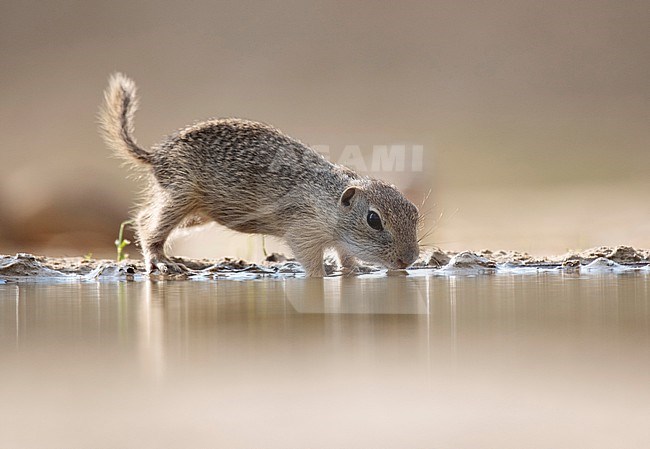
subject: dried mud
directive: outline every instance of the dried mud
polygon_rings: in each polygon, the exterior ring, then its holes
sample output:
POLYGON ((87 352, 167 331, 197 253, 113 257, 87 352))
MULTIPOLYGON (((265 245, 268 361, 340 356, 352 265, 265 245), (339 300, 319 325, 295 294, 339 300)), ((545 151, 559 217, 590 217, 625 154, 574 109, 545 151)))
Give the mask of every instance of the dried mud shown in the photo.
MULTIPOLYGON (((127 260, 119 263, 109 260, 98 260, 79 257, 65 258, 54 258, 20 253, 13 256, 0 256, 0 283, 28 281, 123 280, 164 279, 189 279, 193 280, 227 278, 242 280, 266 277, 282 278, 303 276, 304 272, 298 263, 280 254, 273 253, 260 263, 253 263, 242 260, 226 258, 219 260, 172 258, 174 261, 182 263, 190 270, 186 275, 164 276, 157 274, 147 275, 142 260, 127 260)), ((573 252, 553 257, 534 257, 529 254, 511 251, 447 252, 436 248, 423 251, 419 260, 408 270, 388 271, 372 266, 364 265, 355 270, 355 275, 469 275, 537 272, 546 270, 587 273, 609 272, 616 273, 635 271, 650 272, 650 250, 641 250, 626 246, 599 247, 579 252, 573 252)), ((343 275, 334 256, 325 259, 326 271, 332 276, 343 275)))

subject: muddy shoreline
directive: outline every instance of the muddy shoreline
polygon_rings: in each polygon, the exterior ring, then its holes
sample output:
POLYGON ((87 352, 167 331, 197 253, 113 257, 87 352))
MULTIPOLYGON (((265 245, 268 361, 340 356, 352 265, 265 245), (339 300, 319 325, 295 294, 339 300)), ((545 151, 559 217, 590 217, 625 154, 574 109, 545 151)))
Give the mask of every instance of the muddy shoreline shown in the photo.
MULTIPOLYGON (((467 274, 471 275, 510 272, 518 273, 545 270, 569 272, 620 272, 639 271, 650 272, 650 250, 637 249, 626 246, 592 248, 581 252, 569 252, 563 255, 546 257, 534 257, 529 254, 511 251, 447 252, 436 248, 423 251, 421 257, 410 269, 393 272, 370 266, 362 266, 356 274, 362 275, 395 275, 418 274, 446 275, 467 274)), ((142 261, 129 259, 118 263, 114 261, 79 257, 56 258, 21 253, 14 255, 0 255, 0 282, 4 283, 36 280, 139 280, 148 278, 142 261)), ((227 258, 221 260, 172 258, 190 268, 190 274, 164 278, 185 279, 203 279, 230 278, 241 279, 267 277, 299 277, 305 274, 297 262, 275 253, 259 263, 227 258)), ((325 263, 327 272, 334 276, 342 274, 335 257, 327 257, 325 263)), ((163 278, 154 274, 151 278, 163 278)))

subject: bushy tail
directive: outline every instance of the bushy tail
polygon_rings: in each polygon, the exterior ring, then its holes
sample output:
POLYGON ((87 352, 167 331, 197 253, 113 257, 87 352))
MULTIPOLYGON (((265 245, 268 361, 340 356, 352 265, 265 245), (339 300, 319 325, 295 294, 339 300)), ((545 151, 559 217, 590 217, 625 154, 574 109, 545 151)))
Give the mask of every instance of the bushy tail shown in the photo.
POLYGON ((138 101, 135 83, 122 73, 114 73, 109 80, 109 85, 104 94, 104 103, 100 110, 99 117, 101 133, 106 143, 118 156, 141 163, 150 164, 151 154, 137 144, 133 136, 134 130, 134 116, 138 106, 138 101))

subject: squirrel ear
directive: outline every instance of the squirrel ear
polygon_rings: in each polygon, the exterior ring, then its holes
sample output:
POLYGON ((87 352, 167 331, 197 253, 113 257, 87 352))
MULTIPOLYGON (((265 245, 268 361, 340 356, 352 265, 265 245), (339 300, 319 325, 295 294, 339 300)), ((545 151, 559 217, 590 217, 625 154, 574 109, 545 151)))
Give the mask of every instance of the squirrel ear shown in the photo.
POLYGON ((346 188, 342 195, 341 196, 340 201, 340 205, 346 208, 350 207, 352 203, 352 201, 358 190, 360 190, 359 188, 354 186, 349 186, 351 187, 346 188))

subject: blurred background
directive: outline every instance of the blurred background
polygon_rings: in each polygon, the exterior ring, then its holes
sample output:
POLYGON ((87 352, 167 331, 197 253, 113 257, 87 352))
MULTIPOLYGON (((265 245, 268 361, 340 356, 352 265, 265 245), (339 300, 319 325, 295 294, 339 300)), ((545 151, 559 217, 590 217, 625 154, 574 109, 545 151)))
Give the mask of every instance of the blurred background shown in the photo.
MULTIPOLYGON (((258 1, 237 2, 201 1, 3 1, 0 5, 0 253, 33 252, 54 256, 92 254, 96 257, 112 257, 119 224, 129 217, 143 183, 111 156, 97 134, 96 115, 110 72, 122 71, 134 78, 140 88, 141 108, 136 117, 136 135, 141 145, 150 146, 172 131, 201 118, 239 116, 269 123, 310 145, 328 148, 334 162, 348 145, 358 147, 368 162, 374 145, 423 146, 423 170, 365 172, 393 182, 418 204, 432 191, 422 210, 431 210, 427 226, 435 228, 427 243, 449 250, 511 249, 539 254, 616 244, 650 247, 650 126, 650 10, 646 1, 428 1, 424 2, 258 1)), ((173 253, 195 257, 261 257, 261 240, 212 226, 190 234, 182 232, 174 238, 173 253)), ((140 256, 132 245, 127 252, 140 256)), ((269 249, 282 249, 271 241, 269 249)))

